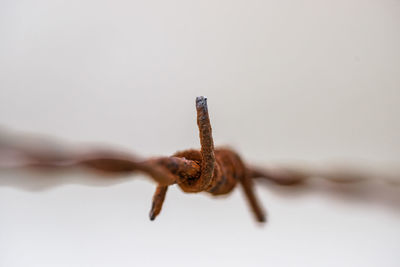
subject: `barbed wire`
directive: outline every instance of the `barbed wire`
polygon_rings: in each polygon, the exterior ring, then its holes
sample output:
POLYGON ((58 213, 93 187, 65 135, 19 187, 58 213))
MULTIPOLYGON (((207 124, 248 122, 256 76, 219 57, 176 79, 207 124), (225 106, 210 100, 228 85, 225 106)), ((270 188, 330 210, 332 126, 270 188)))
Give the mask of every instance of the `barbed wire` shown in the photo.
MULTIPOLYGON (((147 175, 158 184, 153 197, 150 213, 150 219, 154 220, 160 212, 167 192, 168 186, 176 184, 186 193, 208 192, 213 195, 223 195, 231 193, 234 188, 240 184, 257 221, 265 222, 266 218, 265 213, 259 202, 254 190, 254 179, 263 179, 281 185, 293 185, 302 183, 313 177, 321 177, 332 182, 341 183, 353 183, 374 179, 371 173, 363 171, 340 167, 333 168, 309 166, 292 167, 260 167, 246 164, 236 152, 228 148, 214 148, 211 125, 208 112, 207 101, 206 97, 196 97, 197 122, 199 130, 201 149, 197 150, 192 149, 178 152, 168 157, 159 157, 144 159, 132 154, 108 148, 74 149, 69 145, 46 138, 33 138, 26 135, 20 135, 13 133, 0 132, 0 168, 25 168, 45 170, 52 170, 83 167, 98 173, 120 175, 118 174, 143 173, 147 175)), ((390 176, 380 175, 380 179, 389 184, 399 184, 398 176, 390 176)))

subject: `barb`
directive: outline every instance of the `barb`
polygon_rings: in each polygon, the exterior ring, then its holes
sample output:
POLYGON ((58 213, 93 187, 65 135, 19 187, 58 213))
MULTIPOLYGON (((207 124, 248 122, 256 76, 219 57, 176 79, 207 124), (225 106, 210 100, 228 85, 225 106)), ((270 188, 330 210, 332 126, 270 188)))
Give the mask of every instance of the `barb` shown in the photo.
POLYGON ((166 194, 168 187, 169 186, 165 186, 159 185, 156 190, 155 195, 154 193, 153 200, 151 210, 149 215, 150 219, 150 220, 154 220, 156 217, 161 211, 163 203, 165 199, 166 194))
POLYGON ((213 175, 215 163, 214 146, 212 135, 211 125, 210 123, 207 104, 207 99, 201 96, 196 98, 197 122, 199 130, 201 146, 201 155, 202 161, 201 168, 201 172, 199 180, 199 191, 205 190, 209 185, 211 181, 213 175))

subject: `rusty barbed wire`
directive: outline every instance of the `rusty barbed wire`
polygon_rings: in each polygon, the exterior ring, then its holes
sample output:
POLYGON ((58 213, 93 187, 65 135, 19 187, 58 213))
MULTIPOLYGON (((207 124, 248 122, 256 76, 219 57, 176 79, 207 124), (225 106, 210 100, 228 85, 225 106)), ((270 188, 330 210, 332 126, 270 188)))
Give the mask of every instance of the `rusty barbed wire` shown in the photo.
MULTIPOLYGON (((177 184, 185 193, 207 192, 213 195, 225 195, 230 193, 237 185, 241 185, 250 207, 257 221, 265 222, 266 218, 265 213, 259 202, 254 190, 254 179, 264 179, 282 185, 292 185, 301 183, 311 177, 320 176, 334 182, 357 182, 369 179, 368 175, 362 175, 356 172, 341 169, 327 170, 318 170, 311 168, 262 168, 246 164, 236 152, 228 148, 214 148, 211 125, 208 112, 207 101, 206 97, 196 97, 197 121, 201 146, 200 150, 191 149, 178 152, 169 157, 161 157, 146 159, 142 159, 131 154, 108 149, 84 151, 77 151, 55 145, 53 147, 47 143, 42 146, 30 146, 23 142, 0 137, 0 167, 7 162, 16 167, 51 169, 78 167, 83 167, 107 174, 122 174, 140 172, 146 174, 158 184, 153 197, 149 218, 153 221, 161 211, 167 191, 169 185, 177 184)), ((399 182, 395 180, 387 180, 387 182, 399 182)))

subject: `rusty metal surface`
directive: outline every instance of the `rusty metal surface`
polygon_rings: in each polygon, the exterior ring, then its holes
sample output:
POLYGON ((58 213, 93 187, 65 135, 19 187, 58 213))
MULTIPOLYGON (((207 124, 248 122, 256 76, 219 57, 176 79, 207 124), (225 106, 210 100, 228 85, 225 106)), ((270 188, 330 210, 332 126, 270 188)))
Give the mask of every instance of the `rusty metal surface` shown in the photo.
POLYGON ((171 156, 146 159, 141 159, 130 154, 109 150, 99 150, 80 153, 59 148, 54 148, 47 144, 37 147, 33 147, 16 142, 12 143, 0 139, 0 167, 3 159, 19 162, 19 166, 46 170, 50 169, 55 170, 76 167, 82 167, 105 174, 122 174, 140 172, 146 174, 155 181, 158 185, 154 194, 149 218, 153 220, 160 214, 167 191, 169 185, 177 184, 185 193, 193 193, 206 192, 212 195, 223 195, 231 193, 234 188, 239 185, 242 187, 248 203, 257 221, 262 222, 266 221, 265 213, 258 200, 254 190, 254 179, 262 178, 281 185, 291 185, 300 183, 316 174, 323 176, 330 177, 332 181, 339 182, 336 177, 345 177, 344 181, 352 182, 361 180, 365 177, 353 175, 349 172, 317 173, 313 171, 287 168, 271 169, 262 169, 257 167, 246 165, 239 155, 233 150, 226 148, 214 148, 211 125, 208 112, 207 101, 206 97, 196 97, 197 121, 201 146, 200 150, 191 149, 178 152, 171 156))

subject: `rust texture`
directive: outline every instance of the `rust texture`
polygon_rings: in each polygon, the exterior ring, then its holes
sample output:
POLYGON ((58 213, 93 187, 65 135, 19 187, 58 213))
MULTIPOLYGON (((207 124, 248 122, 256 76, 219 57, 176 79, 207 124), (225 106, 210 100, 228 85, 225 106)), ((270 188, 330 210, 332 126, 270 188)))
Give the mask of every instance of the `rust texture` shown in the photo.
POLYGON ((177 184, 185 193, 194 193, 205 192, 215 195, 229 194, 239 184, 243 186, 243 191, 254 214, 256 219, 261 222, 265 222, 265 215, 254 193, 252 177, 256 171, 245 167, 244 163, 237 153, 227 148, 214 148, 211 125, 208 112, 207 99, 201 96, 196 98, 197 122, 199 133, 201 149, 197 150, 192 149, 178 152, 169 157, 152 158, 143 160, 128 154, 106 150, 87 153, 70 154, 59 151, 43 151, 28 149, 22 146, 16 146, 11 148, 23 154, 28 160, 29 166, 42 169, 74 167, 81 166, 107 174, 115 174, 139 172, 146 174, 155 181, 158 185, 154 194, 149 216, 152 221, 160 214, 167 191, 169 185, 177 184))
MULTIPOLYGON (((257 221, 265 222, 266 218, 265 213, 258 200, 254 190, 254 179, 262 178, 281 185, 290 185, 300 183, 310 177, 315 176, 315 172, 307 170, 282 168, 276 169, 262 169, 245 164, 239 155, 233 150, 226 148, 214 148, 211 125, 208 112, 207 101, 206 97, 196 97, 197 121, 201 146, 200 150, 192 149, 178 152, 171 156, 146 159, 141 159, 129 154, 108 150, 74 153, 61 150, 32 149, 22 145, 5 142, 0 140, 0 155, 16 154, 23 158, 23 167, 31 167, 43 169, 51 169, 75 167, 83 167, 107 174, 119 174, 140 172, 146 174, 158 184, 153 197, 149 218, 153 221, 161 211, 169 185, 177 184, 185 193, 193 193, 206 192, 212 195, 223 195, 231 193, 237 185, 241 186, 248 203, 257 221)), ((355 181, 361 177, 340 173, 350 181, 355 181)), ((320 175, 335 176, 328 173, 319 173, 320 175)))

